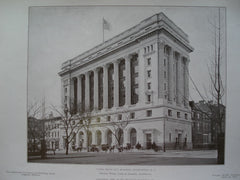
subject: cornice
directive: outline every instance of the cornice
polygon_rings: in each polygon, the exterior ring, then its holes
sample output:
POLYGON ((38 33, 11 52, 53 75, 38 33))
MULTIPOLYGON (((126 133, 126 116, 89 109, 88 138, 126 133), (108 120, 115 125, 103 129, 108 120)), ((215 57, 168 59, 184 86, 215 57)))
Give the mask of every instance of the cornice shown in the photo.
POLYGON ((138 24, 129 29, 110 39, 81 54, 69 60, 65 61, 62 65, 61 70, 58 75, 62 76, 70 70, 72 70, 88 63, 103 56, 108 54, 134 42, 138 42, 140 39, 149 34, 162 29, 166 30, 169 33, 185 46, 190 52, 194 49, 189 45, 188 36, 163 13, 161 12, 150 17, 142 21, 138 24))

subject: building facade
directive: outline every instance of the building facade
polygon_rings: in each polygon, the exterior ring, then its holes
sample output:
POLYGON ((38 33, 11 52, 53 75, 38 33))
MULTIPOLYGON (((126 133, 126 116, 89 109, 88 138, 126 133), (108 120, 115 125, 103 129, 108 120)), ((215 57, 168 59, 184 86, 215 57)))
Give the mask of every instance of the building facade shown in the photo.
POLYGON ((206 102, 202 100, 196 103, 192 101, 190 101, 190 105, 192 112, 192 138, 193 148, 209 148, 207 149, 217 148, 217 139, 219 134, 221 133, 225 133, 225 106, 221 104, 220 105, 218 109, 217 104, 215 104, 211 101, 206 102), (221 124, 219 121, 217 115, 219 113, 221 117, 220 118, 221 124))
MULTIPOLYGON (((149 143, 154 143, 158 146, 169 148, 192 148, 191 120, 191 113, 188 101, 189 93, 188 76, 189 54, 194 49, 189 45, 188 36, 165 15, 163 13, 159 13, 144 20, 135 26, 110 39, 80 55, 63 63, 59 74, 61 78, 62 86, 62 104, 71 109, 73 109, 76 116, 81 112, 90 113, 91 117, 91 123, 89 129, 90 133, 90 145, 97 145, 108 144, 109 146, 118 145, 124 146, 129 145, 134 148, 138 142, 145 149, 149 143), (118 136, 121 136, 121 141, 117 142, 118 136)), ((83 127, 76 135, 76 146, 82 145, 85 149, 87 145, 86 132, 83 127)), ((60 141, 60 147, 65 146, 63 137, 60 141)))
POLYGON ((190 103, 191 110, 192 108, 192 140, 193 148, 209 148, 213 147, 212 142, 212 123, 210 117, 209 119, 210 113, 210 111, 207 104, 206 104, 202 101, 198 102, 200 103, 194 103, 192 100, 190 103))

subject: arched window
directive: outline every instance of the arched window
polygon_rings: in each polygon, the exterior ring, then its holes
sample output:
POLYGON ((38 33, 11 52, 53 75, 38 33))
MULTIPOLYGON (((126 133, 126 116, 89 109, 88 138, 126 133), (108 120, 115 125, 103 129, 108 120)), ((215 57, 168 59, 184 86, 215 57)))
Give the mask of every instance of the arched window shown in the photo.
POLYGON ((123 145, 123 130, 122 129, 118 129, 117 136, 118 145, 123 145))
POLYGON ((107 134, 107 142, 108 146, 111 146, 112 142, 112 132, 109 130, 107 134))
POLYGON ((136 144, 136 130, 134 127, 132 130, 131 128, 130 135, 130 141, 131 147, 134 147, 136 144))
POLYGON ((101 145, 102 138, 101 137, 102 133, 101 135, 101 131, 98 130, 96 133, 97 145, 101 145))

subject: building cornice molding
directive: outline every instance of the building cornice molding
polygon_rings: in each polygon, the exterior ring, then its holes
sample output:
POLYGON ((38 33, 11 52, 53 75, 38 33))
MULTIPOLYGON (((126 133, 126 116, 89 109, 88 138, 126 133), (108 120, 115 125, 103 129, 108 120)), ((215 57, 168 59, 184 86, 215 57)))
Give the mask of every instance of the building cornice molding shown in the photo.
POLYGON ((93 61, 94 60, 104 56, 112 52, 120 49, 126 46, 135 42, 136 43, 140 42, 142 38, 157 31, 161 31, 163 29, 169 33, 185 46, 190 52, 194 49, 189 45, 188 36, 163 13, 161 12, 150 17, 142 21, 138 24, 127 30, 102 43, 72 59, 65 61, 62 65, 61 70, 58 74, 61 76, 68 72, 80 67, 93 61))

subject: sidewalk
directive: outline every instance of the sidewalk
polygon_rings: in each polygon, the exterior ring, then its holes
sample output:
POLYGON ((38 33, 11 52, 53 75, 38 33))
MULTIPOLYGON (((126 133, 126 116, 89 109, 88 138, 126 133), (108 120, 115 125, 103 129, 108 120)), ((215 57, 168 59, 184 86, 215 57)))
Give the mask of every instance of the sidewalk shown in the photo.
MULTIPOLYGON (((56 150, 55 155, 51 151, 47 153, 47 159, 55 159, 74 158, 82 158, 95 157, 100 156, 98 155, 105 156, 118 155, 122 156, 127 155, 136 155, 140 154, 149 156, 150 157, 176 157, 196 158, 217 158, 217 151, 215 150, 200 150, 186 151, 172 150, 168 150, 165 152, 161 151, 157 152, 155 152, 152 150, 141 150, 137 151, 132 151, 114 152, 84 152, 70 151, 68 155, 65 154, 65 151, 57 151, 56 150)), ((40 159, 42 158, 39 156, 30 156, 32 157, 28 157, 29 160, 40 159)))

